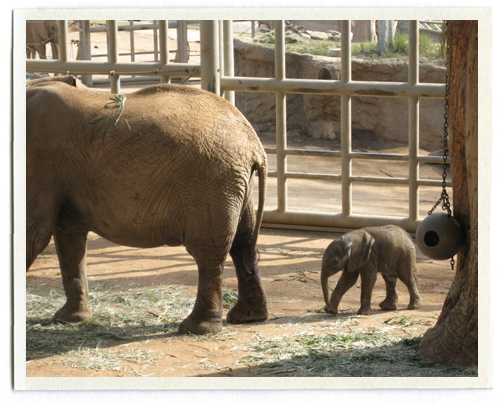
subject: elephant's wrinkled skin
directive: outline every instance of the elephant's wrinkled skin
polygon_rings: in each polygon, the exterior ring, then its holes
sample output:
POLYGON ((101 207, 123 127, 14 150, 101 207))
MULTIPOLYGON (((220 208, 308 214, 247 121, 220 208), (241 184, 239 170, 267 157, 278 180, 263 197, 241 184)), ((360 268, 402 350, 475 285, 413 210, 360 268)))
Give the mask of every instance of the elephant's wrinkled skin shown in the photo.
POLYGON ((378 272, 382 273, 386 286, 386 298, 378 305, 385 310, 396 310, 398 298, 396 290, 396 283, 398 278, 407 286, 410 296, 410 302, 407 309, 417 309, 420 305, 420 296, 418 288, 415 247, 407 233, 397 226, 389 225, 390 226, 364 228, 344 234, 341 239, 333 241, 327 248, 323 257, 321 273, 321 280, 324 299, 326 304, 324 308, 326 312, 337 315, 339 302, 343 296, 356 282, 360 274, 361 278, 361 306, 357 312, 360 316, 372 314, 371 299, 378 272), (328 278, 342 270, 342 273, 329 301, 328 296, 328 278))
POLYGON ((266 155, 257 135, 241 113, 227 101, 208 92, 179 85, 158 85, 140 90, 127 96, 123 110, 110 99, 110 95, 72 86, 57 79, 47 79, 27 88, 27 234, 26 270, 54 236, 67 302, 55 315, 55 320, 73 322, 91 318, 92 314, 87 305, 86 239, 89 230, 117 244, 136 247, 184 246, 197 262, 199 279, 197 297, 192 313, 178 326, 181 333, 201 334, 220 331, 222 327, 222 273, 225 259, 230 253, 236 268, 239 293, 238 302, 227 315, 226 322, 237 323, 263 320, 267 318, 266 299, 257 262, 256 243, 263 212, 267 171, 266 155), (252 200, 252 176, 255 171, 259 179, 259 203, 256 217, 252 200))

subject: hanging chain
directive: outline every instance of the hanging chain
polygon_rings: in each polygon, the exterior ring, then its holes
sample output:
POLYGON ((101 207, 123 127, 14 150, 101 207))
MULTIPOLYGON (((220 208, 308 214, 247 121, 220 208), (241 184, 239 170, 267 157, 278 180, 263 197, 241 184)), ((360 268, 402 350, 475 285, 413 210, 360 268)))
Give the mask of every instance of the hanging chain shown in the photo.
MULTIPOLYGON (((439 199, 427 214, 431 215, 434 210, 442 203, 442 209, 447 211, 449 217, 453 216, 450 203, 449 196, 446 189, 446 181, 447 175, 446 170, 449 157, 449 126, 448 122, 449 104, 449 84, 450 60, 448 40, 447 36, 448 32, 448 21, 444 24, 446 47, 446 67, 445 90, 445 102, 444 125, 444 139, 443 162, 442 185, 442 192, 439 199)), ((450 263, 453 271, 455 262, 452 256, 450 263)))

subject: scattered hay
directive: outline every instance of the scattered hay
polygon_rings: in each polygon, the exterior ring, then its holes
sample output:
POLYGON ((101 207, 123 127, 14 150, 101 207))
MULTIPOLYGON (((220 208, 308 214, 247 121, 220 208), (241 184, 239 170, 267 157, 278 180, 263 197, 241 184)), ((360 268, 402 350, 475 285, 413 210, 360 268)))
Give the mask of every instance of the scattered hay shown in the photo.
POLYGON ((308 274, 313 273, 319 273, 317 272, 308 272, 308 271, 304 269, 297 272, 297 274, 292 274, 285 278, 278 278, 273 280, 274 282, 285 281, 298 281, 304 283, 308 283, 312 282, 318 284, 320 282, 316 280, 309 277, 308 274))
POLYGON ((238 300, 238 295, 236 290, 232 290, 223 294, 222 299, 223 297, 223 304, 224 308, 226 308, 230 309, 235 306, 238 300))
POLYGON ((66 367, 76 368, 80 370, 92 370, 100 372, 108 370, 119 371, 125 370, 127 366, 138 375, 145 376, 140 372, 131 366, 134 365, 140 365, 143 369, 163 356, 160 352, 150 350, 146 352, 136 348, 125 351, 91 349, 90 348, 68 352, 61 363, 66 367))
POLYGON ((425 361, 418 353, 419 336, 398 337, 372 327, 368 332, 353 331, 322 335, 298 333, 297 334, 277 336, 267 339, 260 336, 258 340, 239 347, 239 349, 252 353, 240 357, 235 364, 247 366, 252 374, 260 376, 324 376, 328 377, 405 376, 477 376, 477 367, 448 367, 425 361))
MULTIPOLYGON (((319 322, 313 325, 299 321, 270 325, 274 330, 266 332, 243 329, 239 331, 224 329, 222 333, 197 336, 177 334, 178 325, 191 311, 195 298, 170 286, 164 288, 131 290, 126 291, 94 289, 89 295, 89 305, 94 313, 94 319, 76 324, 52 324, 52 316, 65 302, 65 296, 52 290, 49 294, 31 290, 27 290, 27 337, 26 356, 27 362, 49 357, 50 363, 85 371, 112 371, 140 377, 154 376, 147 368, 152 367, 166 357, 176 357, 171 353, 179 342, 193 343, 205 351, 198 359, 175 365, 180 368, 189 367, 202 371, 211 371, 221 374, 236 367, 245 369, 251 376, 271 376, 359 377, 367 376, 386 377, 466 377, 478 375, 477 367, 449 367, 425 360, 418 352, 422 329, 433 324, 435 319, 418 317, 396 316, 385 321, 382 329, 371 327, 360 329, 359 316, 353 315, 319 322), (240 355, 236 360, 219 365, 211 355, 212 346, 204 346, 205 342, 217 342, 216 348, 240 355), (166 344, 170 353, 164 350, 151 350, 140 346, 156 338, 166 344), (130 344, 134 344, 133 348, 126 348, 130 344)), ((226 303, 233 306, 237 299, 237 293, 233 290, 224 293, 226 303)), ((304 316, 317 312, 321 314, 321 309, 311 309, 304 316)))
POLYGON ((94 291, 89 294, 89 305, 94 315, 93 319, 74 324, 54 324, 52 320, 53 314, 65 304, 65 296, 54 291, 48 294, 28 290, 26 304, 26 331, 27 335, 26 350, 26 361, 60 355, 64 355, 62 361, 65 366, 100 371, 118 368, 124 360, 131 362, 135 357, 138 364, 149 363, 162 354, 140 352, 126 352, 107 349, 111 341, 115 346, 117 341, 144 342, 153 338, 164 337, 166 333, 176 332, 179 324, 190 312, 194 304, 195 297, 186 295, 184 292, 176 291, 171 286, 166 288, 122 291, 94 291))

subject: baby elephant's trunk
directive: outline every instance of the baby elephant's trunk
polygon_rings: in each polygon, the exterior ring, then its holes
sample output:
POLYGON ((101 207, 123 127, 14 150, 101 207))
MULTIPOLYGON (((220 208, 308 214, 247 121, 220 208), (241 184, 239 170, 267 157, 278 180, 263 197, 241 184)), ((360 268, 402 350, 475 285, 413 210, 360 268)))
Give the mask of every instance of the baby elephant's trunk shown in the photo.
POLYGON ((324 299, 326 305, 330 304, 329 303, 328 281, 329 275, 327 271, 324 271, 322 268, 321 275, 321 283, 324 299))

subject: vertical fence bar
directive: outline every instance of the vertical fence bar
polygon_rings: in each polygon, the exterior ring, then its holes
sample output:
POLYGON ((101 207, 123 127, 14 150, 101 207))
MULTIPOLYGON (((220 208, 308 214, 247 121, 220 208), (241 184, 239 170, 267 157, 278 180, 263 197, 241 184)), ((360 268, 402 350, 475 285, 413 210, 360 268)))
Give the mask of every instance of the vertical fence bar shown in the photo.
MULTIPOLYGON (((275 97, 276 103, 276 137, 277 159, 277 180, 278 212, 287 212, 287 183, 286 179, 287 165, 287 157, 285 152, 287 147, 286 128, 287 124, 286 117, 286 93, 276 93, 275 97)), ((275 22, 275 76, 276 80, 284 80, 286 76, 285 41, 284 36, 284 24, 282 19, 275 22)))
MULTIPOLYGON (((234 54, 233 31, 233 25, 232 20, 223 20, 223 35, 224 67, 223 76, 232 77, 234 76, 234 54)), ((230 102, 234 105, 235 103, 235 92, 226 90, 224 93, 224 97, 230 102)))
MULTIPOLYGON (((218 20, 218 26, 217 24, 218 33, 219 63, 219 78, 224 75, 224 66, 225 68, 224 59, 224 36, 223 38, 224 32, 223 22, 222 20, 218 20)), ((223 89, 219 89, 219 95, 224 98, 224 91, 223 89)))
POLYGON ((214 93, 220 95, 219 64, 219 55, 218 36, 217 29, 218 25, 217 21, 211 20, 202 20, 200 23, 200 42, 201 64, 201 88, 214 93))
MULTIPOLYGON (((188 44, 187 21, 185 20, 177 20, 177 62, 180 63, 184 63, 188 62, 188 55, 187 48, 188 44)), ((200 33, 200 41, 201 39, 201 31, 200 33)), ((200 23, 201 25, 201 20, 200 23)))
MULTIPOLYGON (((342 216, 352 216, 352 185, 351 181, 352 171, 352 162, 350 156, 352 150, 351 131, 351 96, 341 95, 341 150, 342 172, 342 216)), ((351 31, 351 20, 343 20, 341 23, 341 81, 348 84, 351 80, 351 39, 350 35, 351 31)))
MULTIPOLYGON (((168 35, 168 20, 160 20, 158 24, 159 26, 159 30, 160 52, 160 64, 165 67, 169 62, 169 58, 168 35)), ((171 79, 167 76, 161 75, 160 78, 160 83, 169 83, 171 79)))
MULTIPOLYGON (((130 58, 131 62, 134 62, 135 60, 135 42, 134 38, 135 32, 132 28, 132 30, 130 30, 130 58)), ((129 20, 129 25, 132 26, 134 25, 134 21, 133 20, 129 20)))
MULTIPOLYGON (((109 62, 114 63, 118 63, 118 39, 117 20, 107 20, 108 50, 108 58, 109 62)), ((111 93, 116 94, 120 93, 120 79, 119 75, 114 74, 110 73, 110 81, 111 93)))
MULTIPOLYGON (((158 57, 158 29, 156 28, 153 29, 154 45, 154 61, 157 62, 158 62, 159 58, 158 57)), ((158 20, 153 20, 154 25, 155 24, 158 24, 158 20)))
POLYGON ((68 61, 68 29, 67 20, 58 20, 58 28, 59 50, 59 58, 60 62, 64 62, 63 63, 68 61))
MULTIPOLYGON (((80 20, 79 25, 80 25, 79 32, 79 52, 78 52, 80 60, 91 60, 91 53, 90 30, 90 20, 80 20)), ((88 86, 92 86, 93 82, 92 75, 82 75, 81 78, 82 83, 88 86)))
POLYGON ((251 37, 253 38, 255 37, 256 29, 255 25, 256 21, 254 20, 252 20, 250 21, 251 25, 251 37))
MULTIPOLYGON (((419 164, 418 160, 419 148, 419 98, 415 97, 409 97, 409 126, 408 130, 409 144, 409 220, 416 221, 419 217, 419 191, 418 187, 419 171, 419 164)), ((417 85, 419 81, 419 26, 417 20, 411 20, 409 23, 409 63, 408 82, 412 85, 417 85)))

